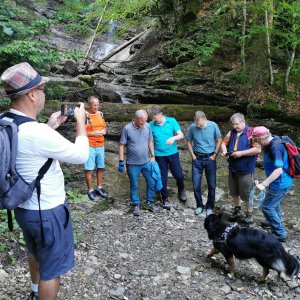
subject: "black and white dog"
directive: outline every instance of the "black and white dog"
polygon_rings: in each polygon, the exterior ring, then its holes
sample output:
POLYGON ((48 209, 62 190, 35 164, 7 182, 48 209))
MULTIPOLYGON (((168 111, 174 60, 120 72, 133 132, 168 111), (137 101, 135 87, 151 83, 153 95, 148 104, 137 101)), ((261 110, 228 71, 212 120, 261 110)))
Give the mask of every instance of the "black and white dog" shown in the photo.
POLYGON ((289 277, 293 277, 299 273, 300 268, 299 261, 293 256, 285 251, 281 243, 271 235, 265 231, 253 228, 242 228, 235 224, 231 224, 221 220, 221 216, 212 213, 211 215, 207 216, 204 222, 204 227, 207 231, 209 239, 213 241, 214 248, 211 251, 208 256, 211 257, 217 253, 221 252, 229 265, 229 270, 232 276, 234 275, 235 267, 234 257, 241 259, 255 258, 259 264, 263 267, 263 273, 259 280, 260 281, 264 281, 269 272, 269 268, 278 271, 278 279, 281 278, 285 280, 289 277))

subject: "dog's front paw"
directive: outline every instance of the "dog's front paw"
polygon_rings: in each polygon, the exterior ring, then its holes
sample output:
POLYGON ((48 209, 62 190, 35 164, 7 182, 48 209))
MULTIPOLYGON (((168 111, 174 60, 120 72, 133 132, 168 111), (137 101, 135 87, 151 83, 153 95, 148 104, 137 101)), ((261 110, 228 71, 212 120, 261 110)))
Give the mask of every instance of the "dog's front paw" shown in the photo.
POLYGON ((215 254, 211 252, 210 251, 207 255, 208 258, 212 258, 215 254))
POLYGON ((207 254, 207 258, 208 256, 210 258, 219 253, 219 251, 215 248, 214 248, 207 254))

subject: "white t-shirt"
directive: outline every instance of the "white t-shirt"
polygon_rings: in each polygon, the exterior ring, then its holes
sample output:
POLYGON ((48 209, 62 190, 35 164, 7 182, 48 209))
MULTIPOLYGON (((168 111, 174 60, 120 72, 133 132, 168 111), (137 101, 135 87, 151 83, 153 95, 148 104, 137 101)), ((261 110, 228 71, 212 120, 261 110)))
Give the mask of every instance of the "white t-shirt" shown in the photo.
MULTIPOLYGON (((35 122, 22 123, 18 128, 18 147, 16 165, 17 170, 26 182, 30 183, 36 178, 39 170, 49 158, 53 158, 53 162, 41 182, 41 190, 40 201, 42 210, 50 209, 64 203, 65 199, 64 177, 58 160, 69 163, 76 164, 82 164, 87 161, 89 154, 89 148, 88 139, 85 135, 76 137, 75 143, 72 143, 46 124, 35 122)), ((18 206, 25 209, 35 210, 39 210, 36 188, 31 198, 18 206)), ((25 115, 18 111, 11 109, 10 111, 16 114, 25 115)))

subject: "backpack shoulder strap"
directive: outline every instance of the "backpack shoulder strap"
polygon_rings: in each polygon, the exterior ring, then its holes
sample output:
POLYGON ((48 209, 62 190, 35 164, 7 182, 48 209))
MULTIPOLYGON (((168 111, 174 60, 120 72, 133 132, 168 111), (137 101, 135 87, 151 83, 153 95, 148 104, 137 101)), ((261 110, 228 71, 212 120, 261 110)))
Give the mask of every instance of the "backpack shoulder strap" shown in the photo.
POLYGON ((37 120, 30 118, 29 117, 16 114, 9 111, 5 111, 0 117, 2 120, 5 117, 12 119, 14 124, 15 123, 18 126, 24 123, 29 122, 33 122, 37 120))

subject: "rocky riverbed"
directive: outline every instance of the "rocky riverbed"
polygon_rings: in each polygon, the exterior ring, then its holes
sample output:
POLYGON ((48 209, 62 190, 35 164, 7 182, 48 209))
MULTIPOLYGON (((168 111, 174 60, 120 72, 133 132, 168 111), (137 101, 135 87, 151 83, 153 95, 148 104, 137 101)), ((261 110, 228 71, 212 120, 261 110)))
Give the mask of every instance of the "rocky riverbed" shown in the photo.
MULTIPOLYGON (((74 227, 76 238, 76 267, 62 278, 59 299, 131 299, 156 300, 206 299, 300 299, 300 277, 286 283, 276 281, 276 272, 271 271, 265 283, 260 284, 255 280, 262 274, 262 268, 254 260, 238 261, 236 278, 232 278, 227 275, 227 267, 222 256, 211 259, 205 257, 213 245, 203 227, 203 219, 194 215, 195 201, 191 188, 190 175, 190 160, 185 150, 180 153, 186 178, 188 197, 187 204, 183 205, 177 200, 174 180, 170 179, 170 188, 171 198, 174 208, 170 211, 161 209, 159 213, 154 213, 144 210, 140 217, 134 217, 130 211, 128 184, 128 177, 117 172, 117 154, 113 151, 117 146, 112 140, 108 144, 105 186, 110 195, 109 200, 93 203, 81 194, 85 188, 83 173, 80 167, 64 165, 70 202, 72 206, 74 227), (74 189, 79 189, 79 193, 74 193, 74 189)), ((12 299, 17 300, 25 299, 30 292, 30 280, 24 246, 13 243, 6 253, 0 253, 0 300, 12 299)), ((286 250, 295 255, 299 255, 300 235, 298 188, 298 182, 293 191, 284 202, 284 223, 290 237, 284 246, 286 250)), ((216 209, 223 212, 225 216, 230 212, 231 206, 226 181, 227 169, 225 160, 220 158, 218 164, 218 184, 216 209)), ((254 227, 258 226, 263 217, 260 211, 256 210, 254 227)), ((145 185, 141 179, 141 195, 144 200, 145 185)), ((262 170, 257 170, 258 176, 263 176, 262 170)))

